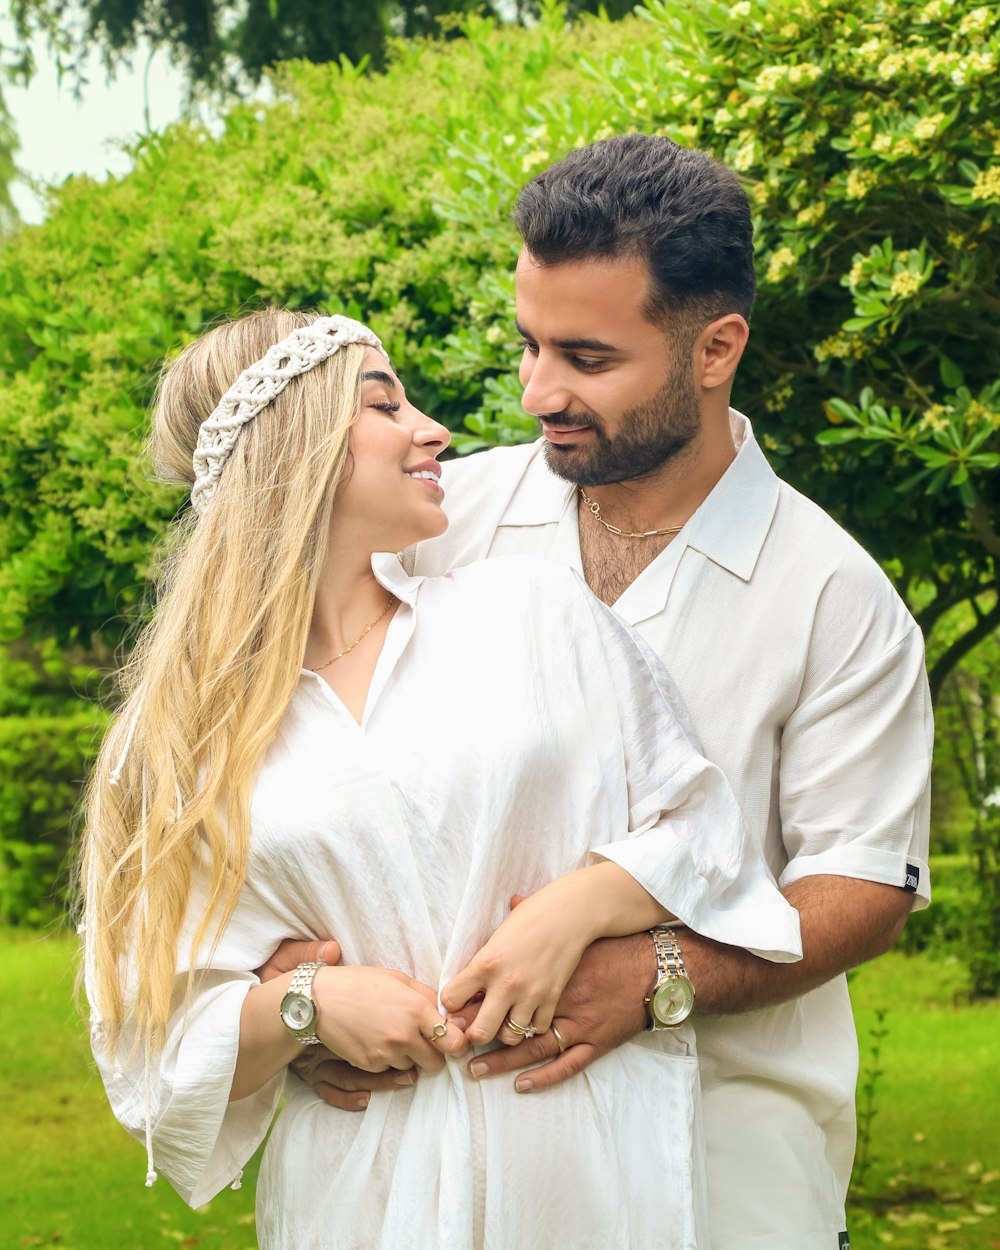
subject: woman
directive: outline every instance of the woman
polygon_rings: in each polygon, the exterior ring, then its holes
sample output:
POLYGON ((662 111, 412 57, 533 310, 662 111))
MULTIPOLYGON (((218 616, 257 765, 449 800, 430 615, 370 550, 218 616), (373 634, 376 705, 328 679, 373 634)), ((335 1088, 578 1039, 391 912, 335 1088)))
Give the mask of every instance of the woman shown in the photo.
POLYGON ((724 778, 690 747, 669 681, 639 640, 566 569, 529 560, 490 561, 439 579, 408 578, 391 552, 445 530, 437 461, 450 436, 411 405, 373 333, 353 321, 270 310, 212 330, 164 371, 153 424, 153 451, 162 473, 194 486, 156 615, 124 670, 126 705, 105 743, 90 785, 85 846, 86 974, 96 1054, 118 1119, 148 1144, 150 1184, 160 1166, 186 1200, 198 1206, 231 1181, 264 1137, 283 1090, 287 1099, 265 1154, 258 1189, 258 1233, 262 1247, 472 1250, 537 1241, 574 1247, 697 1247, 704 1244, 696 1065, 691 1027, 645 1035, 591 1066, 579 1079, 537 1098, 520 1098, 507 1086, 471 1083, 458 1062, 468 1043, 436 1002, 485 993, 475 1027, 509 1045, 550 1026, 555 1001, 590 941, 677 920, 776 960, 800 956, 797 921, 749 844, 724 778), (332 1111, 300 1080, 283 1081, 288 1061, 313 1040, 368 1070, 399 1069, 399 1088, 374 1095, 362 1116, 332 1111), (306 966, 261 986, 253 974, 285 936, 312 937, 337 932, 344 966, 306 966), (533 896, 507 916, 514 891, 533 896))

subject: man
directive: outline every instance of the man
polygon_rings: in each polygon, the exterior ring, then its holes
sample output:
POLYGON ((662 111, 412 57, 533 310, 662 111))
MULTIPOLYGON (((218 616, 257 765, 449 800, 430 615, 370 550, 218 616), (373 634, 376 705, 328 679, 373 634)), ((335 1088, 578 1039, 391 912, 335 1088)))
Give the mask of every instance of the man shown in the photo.
MULTIPOLYGON (((931 720, 920 632, 876 564, 827 516, 773 475, 745 418, 728 407, 733 378, 744 348, 755 289, 749 206, 736 178, 705 155, 662 138, 632 134, 579 149, 524 187, 514 214, 525 244, 517 264, 517 321, 525 345, 520 370, 525 409, 541 419, 541 442, 450 463, 443 480, 451 526, 446 536, 417 548, 414 570, 425 575, 498 554, 530 553, 571 564, 662 656, 681 691, 704 753, 723 768, 784 892, 800 913, 805 956, 799 964, 775 965, 683 930, 678 934, 682 961, 695 990, 714 1250, 835 1250, 848 1244, 843 1204, 853 1156, 857 1047, 843 972, 891 946, 915 899, 929 899, 926 857, 931 720)), ((646 1027, 649 993, 660 975, 653 941, 645 934, 592 946, 559 1004, 555 1030, 471 1060, 470 1073, 483 1080, 545 1062, 516 1078, 519 1090, 535 1096, 646 1027)), ((371 1077, 327 1060, 310 1077, 334 1105, 353 1106, 399 1075, 371 1077)), ((475 1034, 474 1007, 463 1014, 475 1034)))

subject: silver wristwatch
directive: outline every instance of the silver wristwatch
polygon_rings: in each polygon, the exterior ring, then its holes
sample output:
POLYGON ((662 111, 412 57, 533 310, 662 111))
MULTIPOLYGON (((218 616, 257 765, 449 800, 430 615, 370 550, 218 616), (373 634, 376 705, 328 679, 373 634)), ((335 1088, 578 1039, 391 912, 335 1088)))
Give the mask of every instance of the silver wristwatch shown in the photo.
POLYGON ((658 972, 657 979, 644 1001, 647 1011, 649 1022, 647 1027, 649 1031, 658 1031, 677 1027, 689 1017, 693 1009, 696 992, 687 974, 676 935, 671 927, 659 926, 649 931, 654 945, 658 972))
POLYGON ((320 1039, 315 1032, 317 1009, 312 993, 312 984, 318 970, 326 965, 320 961, 298 964, 288 989, 281 1002, 279 1009, 280 1018, 291 1034, 303 1045, 320 1044, 320 1039))

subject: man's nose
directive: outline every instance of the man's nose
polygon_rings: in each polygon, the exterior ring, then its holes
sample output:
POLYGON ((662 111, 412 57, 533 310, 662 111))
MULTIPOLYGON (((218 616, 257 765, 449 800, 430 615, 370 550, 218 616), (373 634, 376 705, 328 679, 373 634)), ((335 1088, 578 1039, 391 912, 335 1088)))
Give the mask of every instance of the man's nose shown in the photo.
POLYGON ((526 412, 537 417, 565 411, 570 407, 572 395, 562 376, 562 371, 556 363, 540 355, 530 361, 520 374, 523 387, 522 405, 526 412))

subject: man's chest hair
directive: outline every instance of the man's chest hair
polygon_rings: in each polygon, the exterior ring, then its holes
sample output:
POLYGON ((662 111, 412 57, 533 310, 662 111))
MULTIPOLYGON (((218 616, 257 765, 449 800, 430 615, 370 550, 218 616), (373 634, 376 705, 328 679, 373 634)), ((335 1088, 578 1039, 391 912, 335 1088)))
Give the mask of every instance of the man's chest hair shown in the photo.
POLYGON ((602 530, 592 524, 592 517, 581 518, 580 540, 581 558, 585 578, 592 591, 605 603, 611 607, 624 592, 671 541, 671 536, 659 536, 654 538, 630 539, 619 537, 602 530))

